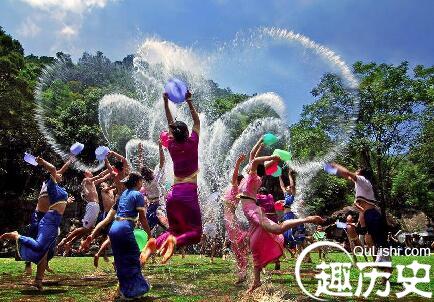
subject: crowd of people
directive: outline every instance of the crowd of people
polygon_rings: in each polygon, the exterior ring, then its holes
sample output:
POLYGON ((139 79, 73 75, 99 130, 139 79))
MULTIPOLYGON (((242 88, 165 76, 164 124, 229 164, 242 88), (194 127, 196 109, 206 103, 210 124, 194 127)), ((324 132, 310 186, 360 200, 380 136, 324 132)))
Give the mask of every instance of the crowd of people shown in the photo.
MULTIPOLYGON (((58 231, 65 208, 75 200, 62 185, 63 175, 73 161, 73 156, 59 169, 39 156, 37 161, 50 175, 43 183, 36 207, 30 223, 30 232, 25 235, 14 232, 4 233, 0 239, 16 241, 18 254, 26 263, 26 271, 31 270, 31 262, 38 264, 34 285, 41 290, 45 271, 50 269, 48 264, 56 249, 66 255, 70 254, 74 242, 80 242, 80 251, 87 251, 93 242, 99 240, 100 247, 94 258, 94 265, 98 266, 99 259, 110 246, 114 257, 114 265, 119 283, 119 298, 133 298, 142 296, 150 290, 150 284, 143 275, 142 268, 152 257, 161 256, 161 264, 167 263, 176 250, 183 251, 189 246, 208 241, 215 244, 217 228, 208 223, 203 226, 198 194, 197 176, 199 172, 198 149, 200 134, 200 120, 191 98, 191 94, 187 91, 185 98, 193 120, 191 132, 183 121, 175 121, 169 108, 167 94, 163 94, 164 106, 170 135, 166 146, 173 163, 174 181, 169 191, 160 188, 165 160, 161 141, 159 145, 160 164, 153 172, 140 157, 139 171, 133 171, 127 159, 113 151, 108 152, 103 171, 97 175, 85 170, 82 184, 82 198, 87 204, 81 227, 75 229, 58 243, 58 231), (134 230, 139 227, 147 233, 148 239, 146 245, 140 250, 134 235, 134 230)), ((319 216, 297 217, 291 208, 297 197, 295 172, 289 169, 287 185, 280 177, 280 186, 285 199, 276 201, 262 184, 267 168, 282 159, 276 155, 261 156, 264 145, 261 137, 252 148, 249 155, 239 154, 233 170, 231 180, 224 192, 220 192, 224 210, 225 239, 235 257, 237 268, 235 285, 246 282, 250 254, 253 262, 253 276, 248 293, 261 286, 261 274, 265 266, 272 264, 278 269, 285 250, 295 256, 308 242, 325 240, 323 226, 325 220, 319 216), (248 227, 238 219, 235 210, 240 205, 248 223, 248 227), (305 224, 317 224, 316 232, 307 236, 305 224), (248 159, 246 173, 240 173, 240 166, 248 159)), ((335 163, 336 175, 355 183, 355 205, 359 213, 359 218, 348 217, 347 232, 351 247, 363 244, 381 249, 387 245, 387 238, 381 214, 377 207, 370 180, 372 176, 368 170, 362 169, 354 173, 335 163), (363 236, 364 242, 360 242, 359 234, 363 236)), ((387 257, 380 257, 376 261, 388 261, 387 257)))

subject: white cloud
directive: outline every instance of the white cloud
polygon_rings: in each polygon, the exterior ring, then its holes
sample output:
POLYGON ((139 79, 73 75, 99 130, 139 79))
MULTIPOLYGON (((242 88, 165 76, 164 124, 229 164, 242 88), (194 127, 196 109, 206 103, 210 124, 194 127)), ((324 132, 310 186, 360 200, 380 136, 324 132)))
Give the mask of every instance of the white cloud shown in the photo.
POLYGON ((54 10, 58 10, 67 12, 78 13, 82 13, 87 10, 90 10, 95 7, 100 8, 104 8, 109 1, 116 1, 114 0, 21 0, 33 7, 48 11, 54 10))
POLYGON ((31 18, 26 19, 16 31, 23 36, 30 37, 35 36, 42 31, 48 40, 52 40, 55 42, 50 46, 51 54, 61 50, 73 54, 78 54, 80 50, 76 47, 79 42, 79 36, 82 25, 87 15, 91 14, 94 9, 103 9, 109 4, 120 0, 20 0, 32 8, 31 18))
POLYGON ((22 36, 23 37, 34 37, 38 35, 41 30, 41 29, 32 19, 28 18, 23 22, 22 22, 20 26, 17 30, 18 34, 22 36))
POLYGON ((78 29, 76 29, 71 26, 65 25, 59 32, 60 35, 66 37, 66 38, 70 38, 76 36, 78 33, 78 29))

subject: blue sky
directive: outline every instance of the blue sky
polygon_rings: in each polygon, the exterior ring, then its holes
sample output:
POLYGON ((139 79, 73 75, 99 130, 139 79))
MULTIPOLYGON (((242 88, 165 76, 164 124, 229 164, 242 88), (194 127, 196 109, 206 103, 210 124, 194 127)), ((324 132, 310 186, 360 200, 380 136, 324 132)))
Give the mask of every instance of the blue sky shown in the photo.
MULTIPOLYGON (((232 40, 237 32, 264 26, 274 26, 298 32, 333 50, 350 64, 357 60, 396 63, 406 60, 413 64, 433 65, 434 43, 433 35, 434 31, 434 0, 295 0, 291 1, 277 0, 260 1, 234 0, 186 1, 142 0, 1 0, 0 5, 0 25, 23 44, 26 54, 53 55, 58 51, 70 53, 77 59, 83 51, 94 52, 99 49, 112 60, 118 60, 134 52, 141 41, 148 37, 157 37, 187 47, 198 47, 203 51, 213 51, 217 45, 232 40)), ((297 120, 303 104, 313 102, 308 92, 318 81, 322 73, 330 70, 310 55, 306 61, 293 59, 303 56, 303 50, 287 48, 274 49, 260 56, 260 70, 252 59, 252 63, 240 66, 245 72, 229 72, 228 66, 222 67, 223 72, 216 76, 216 80, 224 87, 228 86, 237 91, 256 92, 275 91, 283 97, 288 106, 288 118, 291 122, 297 120)))

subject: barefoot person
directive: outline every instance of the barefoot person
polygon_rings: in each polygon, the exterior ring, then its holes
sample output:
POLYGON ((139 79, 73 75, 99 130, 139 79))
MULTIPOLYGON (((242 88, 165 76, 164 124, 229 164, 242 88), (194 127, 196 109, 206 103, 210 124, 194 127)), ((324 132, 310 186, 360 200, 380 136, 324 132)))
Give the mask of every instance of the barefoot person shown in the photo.
POLYGON ((67 204, 73 202, 74 198, 69 197, 65 189, 58 184, 64 179, 61 173, 60 175, 54 166, 40 157, 36 158, 37 163, 47 170, 50 174, 50 177, 46 183, 49 203, 49 208, 39 223, 38 228, 38 232, 36 239, 29 237, 23 236, 16 232, 6 233, 0 236, 0 240, 3 239, 16 240, 18 253, 23 260, 32 262, 38 265, 35 280, 35 286, 42 291, 42 282, 47 264, 48 260, 48 254, 52 248, 56 245, 59 227, 67 204))
POLYGON ((203 228, 203 232, 200 244, 200 257, 201 259, 202 255, 206 255, 206 250, 207 246, 210 246, 210 253, 211 263, 214 263, 214 258, 215 254, 217 237, 218 233, 217 226, 214 221, 209 221, 204 224, 203 228))
POLYGON ((235 284, 240 284, 246 280, 248 259, 248 252, 249 252, 247 240, 247 231, 242 228, 235 215, 235 210, 239 202, 239 198, 237 196, 239 192, 238 188, 243 176, 239 174, 239 169, 242 162, 246 159, 246 155, 240 155, 237 160, 233 172, 230 186, 227 188, 223 198, 224 208, 224 220, 228 239, 229 239, 231 248, 235 256, 238 278, 235 284))
MULTIPOLYGON (((363 246, 362 245, 359 239, 359 235, 357 232, 357 227, 353 217, 357 215, 351 212, 348 212, 346 218, 346 232, 348 239, 350 247, 350 250, 352 254, 354 262, 356 262, 357 258, 354 252, 355 248, 355 247, 359 246, 363 246)), ((366 262, 368 261, 367 257, 364 252, 364 257, 366 262)))
MULTIPOLYGON (((267 218, 276 223, 278 223, 278 217, 275 208, 275 203, 273 195, 268 193, 268 192, 267 188, 263 187, 261 187, 258 192, 257 197, 256 195, 257 201, 257 205, 261 207, 267 218)), ((280 260, 276 260, 275 265, 275 270, 280 270, 280 260)))
MULTIPOLYGON (((105 182, 100 183, 101 191, 101 198, 103 206, 103 211, 100 216, 99 221, 104 220, 115 203, 115 199, 114 198, 116 189, 114 187, 110 186, 105 182)), ((108 261, 106 254, 105 254, 110 245, 110 241, 108 237, 108 233, 112 224, 110 223, 100 231, 103 238, 102 243, 98 251, 94 256, 94 266, 98 268, 99 257, 104 254, 104 260, 108 261)))
MULTIPOLYGON (((39 223, 43 217, 44 217, 45 213, 49 211, 50 204, 47 191, 47 183, 48 182, 44 181, 41 188, 38 198, 37 204, 35 210, 32 214, 31 220, 28 231, 28 237, 35 239, 37 238, 38 230, 39 223)), ((55 172, 62 175, 66 172, 66 171, 75 158, 70 156, 69 158, 60 169, 55 172)), ((46 269, 48 272, 52 272, 48 265, 48 261, 54 256, 55 250, 55 245, 50 250, 48 254, 47 261, 47 265, 46 269)), ((25 261, 25 268, 26 274, 31 275, 32 270, 30 261, 25 261)))
POLYGON ((251 292, 261 285, 260 274, 262 269, 269 263, 275 262, 283 255, 283 238, 282 233, 303 223, 320 223, 324 221, 318 216, 312 216, 302 219, 295 219, 286 221, 281 224, 277 224, 266 217, 259 206, 256 205, 256 195, 261 185, 266 168, 264 162, 268 161, 270 165, 274 161, 279 161, 279 156, 271 156, 255 157, 263 145, 260 139, 252 150, 250 158, 253 159, 250 164, 247 176, 240 182, 240 198, 242 203, 243 211, 250 224, 249 228, 250 248, 253 256, 254 272, 254 280, 248 291, 251 292))
POLYGON ((169 127, 170 133, 167 147, 173 162, 174 176, 174 184, 167 195, 166 202, 167 215, 169 226, 168 230, 158 237, 157 240, 152 239, 148 241, 147 245, 142 252, 141 261, 144 264, 147 260, 158 248, 163 256, 162 263, 166 263, 175 251, 175 247, 179 247, 199 243, 202 235, 202 227, 201 214, 198 199, 197 183, 198 165, 198 150, 200 126, 199 116, 192 103, 190 92, 186 92, 185 98, 190 110, 193 121, 193 128, 190 134, 186 124, 180 121, 174 121, 168 105, 168 94, 163 94, 165 112, 169 127))
MULTIPOLYGON (((58 248, 64 247, 64 256, 69 253, 74 242, 84 236, 88 235, 95 225, 99 215, 100 209, 98 199, 98 195, 96 187, 101 183, 112 177, 112 171, 110 165, 110 170, 106 169, 96 176, 93 176, 92 172, 87 169, 84 173, 85 178, 83 180, 81 184, 82 188, 82 192, 81 194, 84 201, 86 201, 86 209, 85 214, 82 220, 83 226, 77 229, 70 233, 59 243, 58 248)), ((105 161, 107 166, 108 161, 107 158, 105 161)))
MULTIPOLYGON (((114 197, 115 203, 119 200, 119 198, 125 189, 125 185, 122 181, 128 174, 129 176, 130 167, 128 162, 126 158, 119 154, 113 151, 109 151, 107 155, 107 159, 105 163, 108 170, 113 171, 114 176, 113 179, 113 187, 115 188, 114 192, 116 192, 114 197), (108 159, 110 158, 114 158, 117 160, 112 167, 108 159)), ((81 244, 80 251, 89 249, 92 241, 91 236, 88 236, 81 244)), ((97 232, 93 231, 93 238, 100 236, 99 231, 97 232)), ((109 244, 106 240, 104 247, 107 248, 109 244)), ((103 231, 102 227, 100 230, 103 231)))
POLYGON ((147 202, 147 206, 146 215, 148 223, 152 233, 157 233, 157 228, 159 229, 163 228, 165 230, 168 226, 162 218, 166 215, 162 214, 161 208, 164 197, 163 180, 165 158, 162 145, 160 140, 159 145, 159 165, 156 171, 153 171, 143 164, 140 150, 142 149, 139 143, 139 152, 140 172, 144 179, 144 184, 140 191, 146 196, 147 202))
MULTIPOLYGON (((346 167, 336 164, 331 165, 337 169, 337 175, 355 183, 355 198, 354 205, 359 211, 359 222, 360 226, 357 230, 360 235, 365 235, 365 239, 368 246, 373 246, 377 251, 376 262, 390 262, 391 258, 390 255, 382 255, 382 249, 388 247, 387 238, 387 226, 385 220, 382 216, 377 204, 374 193, 371 181, 373 176, 371 171, 365 168, 361 168, 354 172, 349 171, 346 167)), ((391 269, 384 269, 385 271, 390 273, 391 269)))
POLYGON ((120 298, 138 298, 149 291, 150 286, 143 276, 141 270, 139 259, 140 251, 134 236, 134 230, 137 218, 150 239, 152 239, 149 227, 146 218, 144 199, 142 194, 139 191, 143 184, 143 178, 140 174, 132 172, 123 181, 126 189, 124 190, 115 206, 110 210, 106 218, 98 224, 86 240, 82 244, 81 249, 86 250, 86 242, 91 242, 99 231, 113 221, 112 225, 109 232, 109 236, 112 248, 117 276, 119 283, 120 298))

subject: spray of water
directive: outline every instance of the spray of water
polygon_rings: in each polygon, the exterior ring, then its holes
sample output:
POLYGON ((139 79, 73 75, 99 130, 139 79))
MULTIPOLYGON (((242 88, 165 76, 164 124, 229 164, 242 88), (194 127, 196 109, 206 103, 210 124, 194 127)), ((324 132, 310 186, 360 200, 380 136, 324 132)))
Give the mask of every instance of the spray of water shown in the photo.
MULTIPOLYGON (((46 118, 49 117, 49 107, 44 99, 44 91, 55 81, 59 81, 66 82, 72 75, 71 69, 67 61, 60 60, 54 64, 45 68, 42 72, 35 90, 36 109, 35 116, 39 130, 44 136, 47 142, 56 153, 65 161, 69 156, 69 148, 58 143, 54 135, 46 124, 46 118)), ((74 162, 73 167, 82 171, 86 170, 97 171, 103 167, 103 162, 92 165, 87 165, 81 161, 78 160, 74 162)))
MULTIPOLYGON (((157 144, 160 132, 167 129, 167 125, 161 99, 163 88, 168 79, 176 77, 186 82, 194 97, 194 102, 200 113, 201 125, 201 135, 199 149, 200 172, 198 178, 202 208, 215 209, 206 219, 215 222, 218 226, 222 220, 220 206, 207 204, 208 196, 214 192, 221 192, 228 183, 236 157, 241 153, 247 153, 260 136, 267 132, 273 132, 280 136, 280 146, 284 148, 290 147, 289 128, 285 119, 286 107, 281 97, 275 92, 264 92, 249 98, 222 116, 215 116, 213 104, 217 96, 210 83, 212 64, 218 64, 216 57, 222 58, 221 48, 210 54, 200 55, 198 50, 190 48, 183 48, 173 43, 154 39, 147 39, 138 49, 133 61, 133 76, 138 100, 119 94, 110 94, 103 97, 99 105, 99 121, 102 132, 109 144, 114 145, 116 138, 113 131, 118 125, 125 125, 134 132, 126 146, 126 154, 133 167, 137 169, 138 146, 141 141, 144 161, 150 166, 157 165, 158 155, 157 144), (243 131, 239 132, 242 126, 240 115, 250 121, 243 131), (256 114, 260 107, 262 114, 259 118, 256 114)), ((230 43, 225 43, 225 48, 240 44, 247 48, 259 47, 268 41, 299 45, 311 51, 319 58, 336 68, 350 89, 357 88, 358 82, 345 62, 331 50, 302 35, 284 29, 272 28, 260 28, 241 44, 240 34, 230 43)), ((352 130, 355 116, 336 122, 342 124, 343 135, 337 144, 324 156, 308 162, 295 161, 290 164, 299 174, 298 182, 300 199, 312 178, 322 167, 324 163, 333 159, 337 153, 342 151, 352 130)), ((56 79, 68 79, 69 67, 62 61, 44 71, 36 91, 36 98, 38 102, 37 117, 39 128, 55 151, 64 158, 68 154, 57 142, 45 125, 46 112, 42 100, 42 94, 45 88, 56 79)), ((184 121, 191 127, 192 123, 187 106, 170 104, 171 109, 176 119, 184 121)), ((302 216, 304 211, 295 204, 294 210, 302 216)), ((166 173, 172 175, 171 164, 166 164, 166 173)), ((90 168, 79 162, 75 167, 79 169, 90 168)), ((356 98, 352 112, 357 113, 358 103, 356 98)), ((94 171, 100 166, 93 166, 94 171)))

